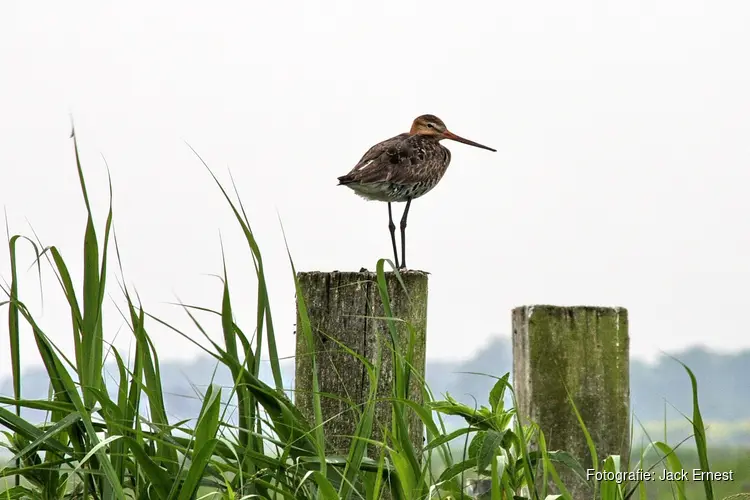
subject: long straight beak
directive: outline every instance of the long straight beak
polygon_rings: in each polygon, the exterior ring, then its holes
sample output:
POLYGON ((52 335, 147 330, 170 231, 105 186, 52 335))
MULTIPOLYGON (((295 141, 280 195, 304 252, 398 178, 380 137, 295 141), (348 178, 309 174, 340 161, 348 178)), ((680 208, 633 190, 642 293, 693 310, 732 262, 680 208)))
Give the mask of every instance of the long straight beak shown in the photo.
POLYGON ((496 152, 496 150, 487 146, 477 143, 459 136, 451 132, 446 130, 442 135, 444 138, 452 140, 459 142, 479 148, 491 151, 496 152))

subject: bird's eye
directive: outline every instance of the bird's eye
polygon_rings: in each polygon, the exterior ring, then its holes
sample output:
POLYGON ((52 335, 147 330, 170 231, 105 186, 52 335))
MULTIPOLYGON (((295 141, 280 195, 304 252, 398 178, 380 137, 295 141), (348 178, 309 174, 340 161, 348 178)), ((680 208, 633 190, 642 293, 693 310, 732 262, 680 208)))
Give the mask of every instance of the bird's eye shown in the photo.
POLYGON ((432 123, 428 123, 427 125, 429 129, 430 128, 434 129, 435 127, 436 126, 432 123))

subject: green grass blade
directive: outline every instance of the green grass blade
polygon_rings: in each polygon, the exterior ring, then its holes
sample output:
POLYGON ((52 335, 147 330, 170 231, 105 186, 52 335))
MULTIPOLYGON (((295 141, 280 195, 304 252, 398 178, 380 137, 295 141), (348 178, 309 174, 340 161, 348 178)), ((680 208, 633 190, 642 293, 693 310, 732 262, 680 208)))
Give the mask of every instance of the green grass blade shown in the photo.
POLYGON ((83 323, 83 319, 71 277, 66 264, 62 256, 59 251, 55 246, 51 246, 48 250, 52 256, 52 260, 54 264, 57 275, 70 308, 72 325, 73 340, 76 359, 76 366, 83 366, 84 362, 84 353, 81 336, 81 331, 83 323))
MULTIPOLYGON (((393 435, 402 456, 408 461, 413 478, 412 482, 416 482, 416 477, 421 476, 421 471, 414 448, 411 442, 404 410, 403 400, 409 399, 408 372, 411 368, 409 363, 405 363, 399 353, 400 337, 392 311, 384 271, 385 259, 380 259, 377 264, 376 271, 378 288, 383 306, 391 342, 393 361, 393 415, 392 419, 393 435)), ((397 270, 396 275, 400 277, 397 270)))
MULTIPOLYGON (((701 470, 705 472, 711 473, 707 451, 707 442, 705 429, 699 405, 697 381, 692 371, 683 363, 675 358, 674 359, 683 366, 690 378, 692 390, 693 410, 693 417, 691 423, 693 427, 694 436, 701 470)), ((714 500, 713 485, 711 479, 702 480, 706 497, 706 500, 714 500)))
MULTIPOLYGON (((17 242, 21 236, 18 234, 8 238, 9 244, 9 249, 11 273, 11 279, 10 288, 8 292, 9 299, 8 304, 8 326, 10 349, 13 394, 16 400, 21 400, 20 347, 20 329, 18 303, 19 299, 18 294, 18 281, 16 248, 17 242)), ((39 267, 39 253, 38 248, 35 243, 31 240, 24 238, 32 244, 37 257, 36 262, 39 267)), ((16 415, 20 417, 21 406, 15 404, 16 415)), ((15 482, 15 486, 20 486, 20 477, 16 475, 15 482)), ((6 234, 8 234, 8 229, 7 212, 6 215, 6 234)), ((40 281, 41 283, 41 270, 38 266, 40 281)), ((16 462, 16 468, 20 467, 20 462, 16 462)))
POLYGON ((359 359, 367 371, 369 382, 368 396, 364 404, 364 408, 357 423, 350 447, 344 472, 344 479, 338 494, 343 500, 348 500, 354 492, 353 486, 360 472, 360 468, 367 450, 367 444, 372 432, 377 399, 378 384, 382 362, 382 355, 379 342, 376 345, 375 362, 374 366, 362 356, 337 341, 338 345, 351 355, 359 359))
MULTIPOLYGON (((622 493, 618 482, 614 480, 605 479, 601 480, 600 498, 603 500, 622 500, 622 493)), ((614 475, 619 472, 619 456, 616 461, 614 456, 610 456, 605 459, 603 466, 603 471, 614 475)))
POLYGON ((69 414, 61 420, 56 422, 46 430, 38 435, 37 437, 10 459, 11 462, 15 461, 35 449, 41 444, 51 440, 56 435, 76 423, 81 419, 81 415, 77 411, 69 414))
MULTIPOLYGON (((564 499, 571 499, 572 497, 559 476, 551 458, 551 453, 548 453, 545 436, 543 432, 539 429, 537 437, 545 470, 549 473, 564 499)), ((546 475, 545 480, 543 494, 547 494, 547 488, 546 475)), ((536 489, 533 482, 528 485, 536 494, 536 489)), ((570 457, 572 461, 580 467, 580 465, 571 457, 570 457)), ((529 467, 525 467, 526 470, 529 467)))
POLYGON ((152 490, 157 494, 157 498, 166 500, 169 496, 170 492, 175 481, 171 477, 168 473, 154 462, 151 457, 137 441, 127 437, 120 438, 128 441, 129 447, 139 467, 148 478, 150 490, 152 490))
MULTIPOLYGON (((188 146, 209 172, 230 206, 251 250, 256 269, 256 273, 258 280, 258 296, 257 321, 258 349, 254 355, 259 359, 262 340, 262 335, 264 320, 267 329, 268 339, 267 346, 275 385, 277 390, 284 391, 283 382, 275 340, 275 336, 262 258, 260 251, 241 202, 239 200, 239 209, 234 203, 227 192, 218 179, 195 149, 188 144, 188 146)), ((259 374, 256 367, 255 375, 259 374)))
POLYGON ((660 450, 665 455, 666 459, 667 469, 674 473, 675 473, 674 478, 671 482, 674 486, 676 491, 676 500, 686 500, 685 489, 685 481, 680 478, 680 472, 684 470, 684 468, 674 449, 665 443, 661 442, 657 442, 653 445, 660 450))
MULTIPOLYGON (((83 313, 81 329, 82 355, 78 360, 78 371, 83 392, 83 397, 87 406, 93 406, 95 399, 88 389, 101 389, 105 386, 102 378, 103 356, 103 338, 101 310, 104 286, 99 266, 99 245, 93 220, 93 216, 89 200, 74 129, 71 135, 73 141, 76 164, 82 193, 87 213, 87 220, 84 238, 83 287, 83 313)), ((111 221, 111 203, 108 221, 108 228, 111 221)), ((103 266, 102 271, 107 270, 103 266)))
POLYGON ((491 473, 492 480, 491 489, 491 500, 503 500, 504 496, 501 490, 505 470, 506 462, 505 457, 493 455, 490 459, 491 473))
MULTIPOLYGON (((250 348, 249 343, 244 335, 236 326, 234 322, 231 298, 229 290, 229 281, 224 254, 223 244, 222 246, 223 284, 222 296, 221 321, 226 354, 236 360, 238 365, 240 358, 236 342, 238 335, 242 344, 242 352, 245 356, 245 366, 256 375, 259 369, 257 360, 250 348)), ((253 428, 253 424, 256 420, 256 406, 251 392, 243 385, 238 383, 241 379, 241 371, 234 367, 231 371, 235 385, 232 390, 236 392, 238 404, 238 438, 240 447, 246 450, 263 451, 263 441, 248 432, 253 428)), ((256 469, 252 461, 243 457, 242 461, 244 474, 250 476, 256 473, 256 469)))
POLYGON ((192 462, 187 474, 186 479, 179 491, 178 500, 189 500, 196 494, 206 468, 212 457, 217 443, 216 434, 219 427, 219 417, 221 405, 221 389, 212 385, 207 390, 197 424, 195 429, 192 462))
MULTIPOLYGON (((564 383, 564 385, 567 397, 574 412, 584 435, 592 460, 592 467, 596 473, 599 469, 599 463, 595 444, 588 430, 568 388, 564 383)), ((595 495, 598 489, 598 484, 596 481, 593 482, 594 490, 595 495)))
POLYGON ((298 333, 303 335, 308 345, 308 351, 311 357, 312 373, 312 381, 314 421, 314 435, 318 457, 320 460, 321 474, 326 475, 326 469, 325 453, 326 445, 324 433, 318 376, 317 358, 315 354, 315 344, 311 325, 302 291, 299 282, 287 240, 282 227, 282 231, 293 276, 295 287, 298 314, 299 318, 298 333))
POLYGON ((45 434, 41 430, 21 417, 16 415, 12 412, 0 406, 0 425, 6 427, 15 433, 19 434, 29 441, 40 441, 40 449, 53 450, 62 455, 67 455, 73 451, 54 440, 39 439, 45 434))

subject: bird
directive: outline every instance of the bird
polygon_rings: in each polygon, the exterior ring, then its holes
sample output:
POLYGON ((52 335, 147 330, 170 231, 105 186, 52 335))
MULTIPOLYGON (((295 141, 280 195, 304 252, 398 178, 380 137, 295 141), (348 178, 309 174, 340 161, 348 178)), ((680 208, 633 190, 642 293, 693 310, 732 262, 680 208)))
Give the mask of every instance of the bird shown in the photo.
POLYGON ((414 119, 409 132, 400 134, 379 143, 370 148, 348 174, 338 177, 339 185, 346 186, 365 199, 388 203, 389 228, 396 269, 406 269, 406 246, 405 233, 409 211, 412 200, 421 197, 433 189, 443 177, 451 161, 451 151, 439 143, 442 139, 447 139, 495 152, 495 149, 461 137, 449 131, 443 121, 435 115, 425 114, 414 119), (392 203, 406 203, 400 223, 401 249, 401 259, 399 263, 392 211, 392 203))

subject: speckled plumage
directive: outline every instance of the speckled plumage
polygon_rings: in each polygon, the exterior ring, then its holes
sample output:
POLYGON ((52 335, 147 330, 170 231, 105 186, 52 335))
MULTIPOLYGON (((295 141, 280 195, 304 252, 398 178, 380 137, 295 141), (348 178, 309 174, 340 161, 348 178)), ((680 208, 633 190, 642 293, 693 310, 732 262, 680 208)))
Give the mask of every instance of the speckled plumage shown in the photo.
POLYGON ((338 178, 340 184, 345 185, 366 199, 389 202, 404 202, 424 195, 437 185, 447 170, 451 160, 451 154, 449 150, 438 143, 435 137, 404 133, 377 144, 367 151, 350 173, 338 178))
POLYGON ((388 202, 389 225, 396 267, 405 268, 405 228, 411 201, 422 196, 434 188, 443 177, 451 161, 451 152, 438 142, 443 139, 449 139, 492 151, 493 149, 458 136, 449 131, 441 120, 433 115, 422 115, 414 120, 410 132, 397 135, 370 148, 348 174, 338 177, 339 185, 344 185, 365 199, 388 202), (402 260, 400 266, 396 248, 395 233, 391 206, 392 202, 405 202, 406 206, 401 220, 402 260))

